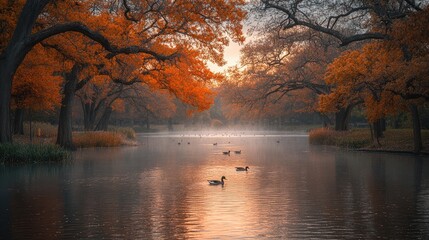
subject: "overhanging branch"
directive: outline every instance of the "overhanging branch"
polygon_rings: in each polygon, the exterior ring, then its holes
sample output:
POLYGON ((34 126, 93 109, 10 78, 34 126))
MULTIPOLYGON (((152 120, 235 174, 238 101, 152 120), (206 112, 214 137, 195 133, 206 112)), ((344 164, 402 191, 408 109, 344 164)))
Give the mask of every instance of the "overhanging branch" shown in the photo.
POLYGON ((150 49, 140 46, 136 46, 119 47, 112 45, 108 39, 98 32, 94 31, 90 29, 85 25, 79 22, 69 22, 71 23, 59 24, 33 34, 29 38, 26 44, 31 47, 50 37, 63 33, 70 32, 76 32, 80 33, 84 35, 103 46, 104 49, 110 52, 106 57, 111 58, 120 54, 130 54, 143 53, 148 54, 152 56, 156 59, 162 61, 170 60, 180 56, 178 52, 173 53, 169 55, 160 54, 150 49))

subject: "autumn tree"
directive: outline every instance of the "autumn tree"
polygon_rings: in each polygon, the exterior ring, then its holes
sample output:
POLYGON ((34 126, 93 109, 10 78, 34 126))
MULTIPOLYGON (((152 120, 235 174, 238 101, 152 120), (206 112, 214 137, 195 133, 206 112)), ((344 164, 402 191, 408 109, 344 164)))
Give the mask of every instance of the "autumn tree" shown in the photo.
MULTIPOLYGON (((330 87, 324 83, 323 77, 327 64, 335 58, 340 52, 333 44, 333 40, 314 31, 298 30, 281 34, 267 34, 245 45, 242 51, 241 62, 241 68, 231 69, 229 80, 224 89, 229 97, 231 105, 235 105, 236 112, 241 112, 237 109, 241 106, 260 109, 267 115, 271 113, 277 115, 290 110, 288 106, 295 106, 295 111, 316 111, 315 104, 318 95, 330 92, 330 87)), ((321 115, 325 122, 331 121, 326 116, 321 115)))
POLYGON ((358 104, 363 103, 365 107, 365 114, 368 120, 372 125, 372 133, 375 144, 379 144, 379 139, 382 135, 382 129, 380 120, 388 116, 396 113, 404 108, 404 103, 399 96, 394 94, 386 88, 387 83, 395 80, 397 76, 392 74, 391 70, 398 67, 397 63, 391 59, 401 59, 401 50, 389 51, 383 47, 382 42, 366 44, 361 50, 348 51, 344 53, 333 62, 329 67, 325 77, 327 84, 334 86, 331 93, 321 96, 320 101, 320 110, 327 112, 335 112, 342 108, 351 104, 358 104))
POLYGON ((164 119, 171 119, 175 115, 177 107, 176 108, 175 99, 176 99, 169 91, 165 90, 155 90, 151 89, 146 85, 138 85, 133 87, 134 95, 124 98, 124 102, 128 103, 135 118, 140 119, 144 119, 147 129, 151 129, 150 128, 151 119, 157 120, 164 119))
POLYGON ((389 39, 391 35, 387 31, 396 20, 405 18, 411 14, 422 10, 429 2, 424 0, 379 0, 369 1, 365 0, 351 1, 342 0, 340 1, 326 1, 294 0, 290 1, 268 0, 259 0, 254 5, 254 11, 261 13, 261 19, 272 19, 262 26, 268 31, 285 31, 296 28, 308 28, 331 36, 338 40, 339 45, 345 46, 358 41, 374 39, 389 39))
POLYGON ((365 106, 367 119, 373 124, 373 134, 376 143, 381 135, 379 119, 409 108, 413 116, 414 144, 414 151, 418 153, 422 147, 420 131, 420 125, 417 106, 429 101, 428 67, 429 53, 426 47, 428 43, 428 26, 422 23, 429 20, 428 8, 413 15, 408 19, 394 23, 392 27, 391 39, 387 41, 381 41, 369 43, 359 50, 345 52, 329 66, 325 79, 328 84, 335 86, 334 90, 328 95, 321 97, 320 106, 323 111, 335 111, 339 106, 353 102, 363 102, 365 106))
MULTIPOLYGON (((428 6, 429 2, 425 0, 416 1, 402 0, 384 0, 368 1, 364 0, 356 1, 291 1, 261 0, 254 3, 254 11, 260 13, 260 19, 267 20, 263 27, 263 31, 282 32, 303 27, 329 35, 337 39, 340 46, 346 46, 352 43, 357 42, 375 40, 389 41, 395 37, 393 29, 395 24, 404 20, 411 19, 406 24, 414 26, 421 24, 419 19, 411 17, 415 13, 424 12, 424 9, 428 6)), ((419 125, 418 112, 416 106, 410 105, 414 123, 413 127, 415 135, 415 143, 417 150, 421 140, 418 140, 419 125)), ((402 44, 401 48, 403 54, 401 59, 411 59, 408 53, 408 48, 407 44, 402 44)), ((418 32, 424 32, 421 28, 418 32)))
POLYGON ((77 32, 100 44, 106 51, 110 52, 109 57, 113 57, 119 54, 127 54, 142 53, 148 55, 157 60, 163 61, 177 57, 180 53, 180 48, 177 48, 178 43, 188 43, 193 49, 198 49, 201 58, 221 63, 223 50, 228 41, 228 35, 235 41, 242 41, 241 22, 245 14, 241 7, 245 4, 242 0, 230 1, 215 1, 199 4, 195 4, 188 1, 163 1, 159 0, 145 1, 134 1, 130 0, 116 1, 100 1, 94 0, 85 2, 40 0, 36 1, 14 2, 3 0, 1 6, 7 6, 1 9, 2 18, 6 19, 10 22, 6 44, 2 46, 0 58, 0 143, 11 141, 9 118, 11 90, 13 76, 26 55, 37 44, 53 36, 67 32, 77 32), (106 27, 111 21, 119 22, 128 21, 130 25, 125 34, 132 41, 123 41, 120 34, 124 29, 116 28, 112 33, 112 28, 106 27), (10 14, 7 8, 14 4, 19 4, 15 9, 21 9, 18 15, 10 14))
POLYGON ((14 134, 23 134, 23 120, 24 110, 36 111, 45 110, 52 110, 60 104, 60 93, 61 78, 53 74, 54 69, 60 70, 60 67, 57 61, 58 59, 54 57, 55 53, 47 50, 38 44, 30 54, 28 54, 14 76, 15 79, 12 88, 12 105, 15 110, 14 125, 14 134))

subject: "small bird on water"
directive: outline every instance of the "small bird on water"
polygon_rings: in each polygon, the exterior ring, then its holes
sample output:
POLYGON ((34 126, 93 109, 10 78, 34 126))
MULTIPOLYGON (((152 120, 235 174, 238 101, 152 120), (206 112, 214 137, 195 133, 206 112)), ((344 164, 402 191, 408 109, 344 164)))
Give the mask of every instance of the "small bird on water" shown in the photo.
POLYGON ((236 171, 248 171, 246 170, 251 169, 247 166, 245 167, 235 167, 236 169, 236 171))
POLYGON ((224 180, 227 180, 225 176, 223 176, 222 175, 221 180, 206 180, 208 181, 210 185, 224 185, 224 180))

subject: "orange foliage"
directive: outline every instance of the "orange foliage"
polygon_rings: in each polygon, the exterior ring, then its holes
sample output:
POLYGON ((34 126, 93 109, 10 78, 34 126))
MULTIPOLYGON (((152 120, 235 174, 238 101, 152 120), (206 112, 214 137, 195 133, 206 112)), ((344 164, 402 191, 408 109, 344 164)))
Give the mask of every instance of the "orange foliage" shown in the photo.
POLYGON ((364 103, 366 116, 371 123, 379 119, 404 109, 409 102, 420 103, 425 99, 429 99, 429 83, 428 78, 429 70, 429 51, 427 47, 429 43, 429 26, 425 23, 429 22, 429 9, 425 9, 406 20, 396 22, 393 26, 392 39, 388 41, 375 41, 366 44, 359 50, 345 52, 329 66, 325 76, 325 82, 335 87, 331 93, 320 97, 319 110, 326 112, 331 112, 347 105, 362 102, 364 103))
POLYGON ((51 53, 38 44, 33 51, 28 54, 14 76, 12 95, 14 100, 14 107, 23 109, 42 110, 51 110, 60 103, 60 95, 61 77, 53 75, 53 69, 59 69, 60 67, 53 56, 54 54, 51 50, 51 53))
MULTIPOLYGON (((188 0, 170 1, 151 0, 147 1, 127 0, 132 9, 127 15, 135 20, 125 19, 124 6, 110 1, 95 0, 85 1, 74 1, 66 0, 49 3, 44 9, 31 32, 35 33, 58 24, 66 24, 72 22, 81 22, 93 31, 103 35, 116 47, 139 46, 147 48, 148 52, 124 56, 117 55, 112 58, 106 58, 108 53, 97 43, 76 32, 68 32, 51 37, 43 42, 45 47, 61 52, 63 59, 56 59, 62 64, 58 69, 56 63, 51 63, 52 57, 46 54, 40 54, 42 46, 37 46, 27 58, 32 58, 37 55, 39 63, 44 63, 43 67, 29 64, 27 59, 18 71, 14 79, 22 79, 14 83, 14 93, 17 105, 27 105, 31 102, 38 102, 45 108, 53 108, 47 103, 57 103, 59 98, 58 84, 58 77, 52 75, 53 70, 69 71, 75 63, 85 64, 85 68, 80 74, 79 79, 91 76, 94 85, 98 85, 105 96, 112 86, 105 82, 114 79, 124 81, 129 81, 136 78, 153 89, 167 89, 182 101, 194 107, 197 112, 208 109, 213 102, 213 93, 208 86, 213 82, 220 81, 222 77, 211 72, 206 65, 207 61, 223 64, 223 50, 230 40, 240 42, 244 41, 241 22, 247 13, 242 8, 246 2, 242 0, 228 1, 224 0, 203 2, 196 4, 188 0), (23 83, 32 81, 32 91, 25 90, 35 98, 35 92, 43 92, 50 101, 42 104, 43 101, 21 100, 24 90, 23 83), (178 53, 179 58, 163 62, 155 59, 154 54, 168 55, 178 53)), ((0 0, 0 37, 1 41, 0 50, 4 49, 14 30, 20 10, 26 1, 22 0, 16 1, 0 0)), ((85 88, 88 96, 95 93, 91 88, 85 88)))

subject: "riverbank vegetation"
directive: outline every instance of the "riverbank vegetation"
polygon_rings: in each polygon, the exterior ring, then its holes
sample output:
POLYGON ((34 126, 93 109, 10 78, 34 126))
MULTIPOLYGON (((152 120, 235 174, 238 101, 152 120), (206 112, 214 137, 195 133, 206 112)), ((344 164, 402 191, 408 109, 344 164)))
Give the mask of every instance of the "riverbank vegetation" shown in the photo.
MULTIPOLYGON (((77 148, 100 147, 113 147, 125 145, 136 145, 136 133, 132 128, 126 127, 118 127, 116 128, 111 128, 107 131, 73 131, 73 146, 77 148)), ((24 134, 19 135, 14 135, 14 139, 17 143, 30 145, 31 144, 39 144, 54 145, 57 137, 56 131, 59 127, 48 123, 38 122, 33 122, 30 132, 30 123, 24 123, 24 134)))
MULTIPOLYGON (((372 140, 371 131, 368 129, 355 129, 347 131, 337 131, 326 128, 319 128, 309 131, 309 138, 310 144, 319 145, 330 145, 348 149, 373 150, 382 151, 413 152, 414 145, 413 144, 413 134, 412 129, 387 129, 381 139, 380 137, 380 144, 375 144, 372 140)), ((423 146, 424 151, 429 152, 429 130, 422 130, 423 146)))
POLYGON ((78 148, 99 147, 115 147, 125 145, 134 145, 138 144, 134 141, 135 137, 135 132, 131 129, 124 128, 114 131, 101 131, 79 132, 74 132, 73 142, 74 146, 78 148))
POLYGON ((70 153, 66 150, 58 146, 51 144, 8 144, 0 144, 0 163, 5 164, 17 164, 30 163, 53 162, 60 162, 66 160, 70 157, 70 153))

